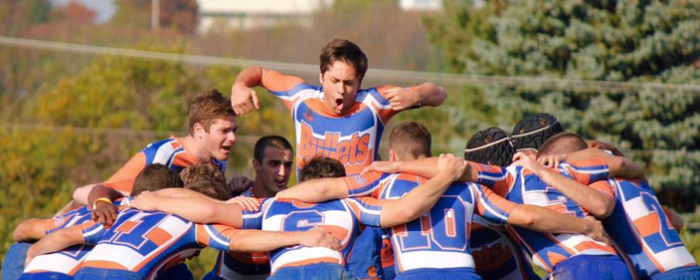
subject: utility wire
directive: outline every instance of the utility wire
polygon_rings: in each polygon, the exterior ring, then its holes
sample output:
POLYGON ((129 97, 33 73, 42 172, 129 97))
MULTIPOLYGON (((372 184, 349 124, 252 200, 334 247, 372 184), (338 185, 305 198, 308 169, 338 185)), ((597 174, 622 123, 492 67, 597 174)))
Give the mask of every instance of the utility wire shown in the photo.
MULTIPOLYGON (((389 81, 420 83, 429 81, 444 86, 476 86, 513 87, 533 89, 579 91, 591 91, 609 93, 636 93, 646 91, 661 93, 672 92, 678 92, 700 94, 700 85, 655 83, 595 81, 539 77, 496 76, 453 74, 430 72, 390 70, 386 69, 368 69, 367 79, 389 81)), ((28 39, 0 36, 0 45, 86 54, 112 55, 157 60, 179 62, 187 64, 212 65, 224 65, 242 67, 257 65, 294 75, 316 75, 319 70, 318 65, 256 60, 237 59, 222 57, 158 52, 129 49, 28 39)))

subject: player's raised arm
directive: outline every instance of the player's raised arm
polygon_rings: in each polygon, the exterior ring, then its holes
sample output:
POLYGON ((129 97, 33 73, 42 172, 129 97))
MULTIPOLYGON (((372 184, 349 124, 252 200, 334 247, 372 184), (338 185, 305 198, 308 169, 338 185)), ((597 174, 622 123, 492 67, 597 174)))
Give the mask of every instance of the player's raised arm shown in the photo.
POLYGON ((409 222, 415 219, 432 208, 441 196, 455 180, 459 179, 458 175, 462 173, 466 166, 465 162, 450 154, 440 154, 437 165, 438 173, 431 179, 412 190, 397 200, 382 200, 381 223, 381 227, 389 227, 409 222))
POLYGON ((641 179, 645 178, 645 174, 643 168, 629 159, 624 157, 617 156, 613 156, 602 150, 593 148, 590 148, 567 154, 549 155, 538 156, 538 162, 547 166, 557 166, 560 161, 581 161, 599 158, 609 167, 609 177, 620 177, 634 179, 641 179))
POLYGON ((224 202, 205 199, 198 197, 178 197, 180 198, 160 196, 153 193, 142 193, 133 200, 130 205, 135 208, 148 211, 160 211, 178 215, 190 221, 200 223, 217 223, 238 228, 241 228, 243 223, 242 216, 242 208, 236 204, 229 204, 224 202))
POLYGON ((447 99, 447 93, 443 88, 431 83, 425 83, 414 87, 406 88, 395 88, 387 90, 386 97, 389 101, 391 106, 394 111, 399 111, 422 106, 429 106, 436 107, 441 105, 447 99))
POLYGON ((585 185, 577 181, 565 177, 554 170, 544 167, 522 152, 517 152, 513 158, 513 164, 522 166, 530 170, 539 178, 550 186, 560 191, 566 196, 574 201, 595 217, 601 219, 603 219, 611 214, 615 204, 615 199, 613 195, 603 193, 594 188, 585 185))
POLYGON ((242 70, 237 77, 232 87, 231 104, 236 115, 242 115, 259 108, 258 98, 256 93, 252 88, 260 85, 263 75, 263 68, 259 66, 251 66, 242 70))

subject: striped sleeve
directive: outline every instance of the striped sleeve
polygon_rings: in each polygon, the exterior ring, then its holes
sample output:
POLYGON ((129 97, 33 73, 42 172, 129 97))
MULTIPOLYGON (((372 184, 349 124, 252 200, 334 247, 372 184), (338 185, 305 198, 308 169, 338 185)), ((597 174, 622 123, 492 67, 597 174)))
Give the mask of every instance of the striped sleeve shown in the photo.
POLYGON ((262 229, 263 215, 263 209, 273 201, 273 198, 261 198, 263 199, 258 199, 260 203, 259 211, 249 211, 244 209, 242 212, 242 229, 262 229))
POLYGON ((276 71, 265 69, 261 81, 261 85, 276 97, 282 100, 286 107, 291 110, 291 109, 297 101, 302 100, 303 90, 311 87, 303 82, 302 78, 284 75, 276 71))
POLYGON ((470 184, 470 186, 476 195, 477 196, 476 203, 476 213, 477 213, 488 221, 498 224, 505 224, 511 213, 517 205, 496 194, 486 187, 476 184, 470 184))
POLYGON ((379 188, 381 181, 391 175, 373 171, 367 173, 350 176, 344 178, 345 183, 348 189, 348 193, 350 197, 355 197, 366 196, 371 194, 379 188))
POLYGON ((349 198, 344 200, 350 207, 355 215, 361 223, 370 226, 381 227, 381 213, 383 204, 382 200, 371 197, 362 197, 358 198, 349 198))
POLYGON ((383 86, 373 89, 368 89, 365 98, 364 102, 370 104, 378 113, 382 123, 386 124, 389 120, 399 112, 392 109, 390 102, 387 98, 387 96, 390 92, 402 89, 401 87, 391 86, 383 86))
POLYGON ((100 240, 103 235, 107 232, 107 230, 102 223, 98 223, 94 221, 90 220, 79 225, 82 229, 82 233, 85 240, 85 244, 97 244, 100 240))
POLYGON ((588 185, 594 182, 603 180, 609 177, 609 169, 602 158, 576 161, 571 161, 560 163, 559 169, 561 174, 584 184, 588 185))
POLYGON ((135 155, 113 175, 108 179, 103 184, 109 187, 121 191, 129 192, 132 190, 134 181, 140 172, 145 168, 146 164, 146 154, 142 151, 135 155))
POLYGON ((226 252, 230 250, 230 241, 232 236, 239 230, 232 227, 218 224, 195 224, 196 237, 196 241, 201 245, 211 247, 218 250, 226 252))
POLYGON ((491 165, 480 164, 469 162, 470 167, 476 169, 478 172, 478 177, 476 182, 485 186, 491 189, 498 194, 502 196, 505 196, 515 182, 517 174, 517 169, 512 169, 491 165))

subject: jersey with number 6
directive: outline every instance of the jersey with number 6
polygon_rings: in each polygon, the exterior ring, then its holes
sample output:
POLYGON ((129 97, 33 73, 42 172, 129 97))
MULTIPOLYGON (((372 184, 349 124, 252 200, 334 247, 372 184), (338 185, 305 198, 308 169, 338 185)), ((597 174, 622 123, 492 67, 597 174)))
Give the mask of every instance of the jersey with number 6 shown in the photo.
POLYGON ((356 238, 359 234, 360 223, 372 226, 380 226, 380 219, 382 204, 380 200, 368 197, 363 198, 334 200, 320 203, 308 203, 291 199, 268 198, 264 200, 261 206, 261 212, 244 212, 243 229, 257 229, 286 232, 297 231, 307 231, 313 228, 321 228, 331 233, 340 240, 342 248, 340 252, 322 247, 313 247, 295 246, 281 248, 270 252, 271 269, 272 273, 283 267, 292 267, 318 263, 333 263, 345 266, 347 257, 353 246, 356 238))
POLYGON ((616 196, 616 205, 611 215, 602 222, 606 231, 621 251, 625 261, 636 275, 638 279, 645 279, 675 268, 691 266, 697 266, 696 262, 684 245, 680 237, 673 227, 665 214, 652 189, 646 181, 621 179, 610 179, 593 183, 592 187, 603 190, 608 189, 616 196))

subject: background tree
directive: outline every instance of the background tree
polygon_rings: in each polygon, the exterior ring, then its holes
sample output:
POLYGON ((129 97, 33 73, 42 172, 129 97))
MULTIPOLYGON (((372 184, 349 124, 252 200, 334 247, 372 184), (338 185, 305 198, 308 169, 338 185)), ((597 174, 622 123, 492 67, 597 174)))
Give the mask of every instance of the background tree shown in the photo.
MULTIPOLYGON (((627 0, 607 1, 512 0, 508 1, 487 1, 485 6, 480 8, 448 0, 447 17, 435 17, 428 20, 434 42, 445 50, 452 69, 471 74, 546 77, 587 80, 700 84, 700 73, 696 63, 700 55, 700 1, 645 1, 627 0)), ((696 172, 700 166, 700 95, 673 91, 661 93, 648 91, 608 94, 591 91, 535 90, 520 88, 483 88, 487 103, 496 108, 498 114, 493 116, 493 123, 510 130, 520 118, 529 113, 548 112, 557 116, 567 129, 589 138, 611 141, 630 153, 634 158, 644 163, 653 186, 659 189, 658 195, 662 202, 685 211, 693 211, 700 198, 700 191, 694 186, 700 183, 700 174, 696 172)))

